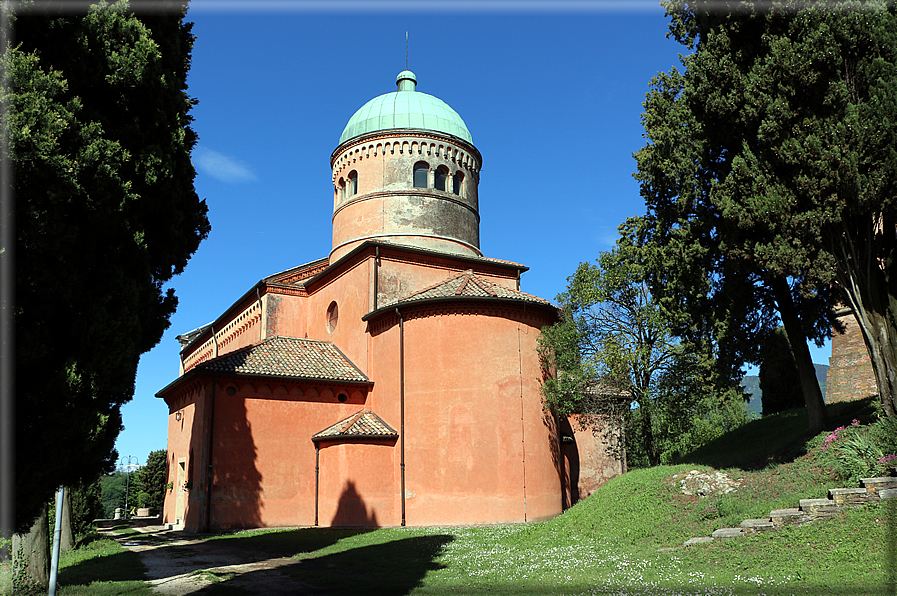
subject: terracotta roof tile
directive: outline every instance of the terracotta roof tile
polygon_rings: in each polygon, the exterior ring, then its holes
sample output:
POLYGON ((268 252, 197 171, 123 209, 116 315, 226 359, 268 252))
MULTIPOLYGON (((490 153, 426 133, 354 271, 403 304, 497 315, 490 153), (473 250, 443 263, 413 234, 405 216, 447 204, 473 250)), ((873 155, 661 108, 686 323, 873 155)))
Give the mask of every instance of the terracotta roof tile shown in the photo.
POLYGON ((552 304, 544 299, 496 284, 480 276, 473 274, 472 270, 468 270, 437 284, 419 291, 383 307, 402 304, 431 299, 461 297, 471 297, 521 300, 528 302, 547 305, 552 304))
POLYGON ((312 436, 312 440, 317 441, 329 439, 364 438, 393 438, 398 437, 398 433, 383 421, 379 416, 368 410, 361 410, 351 416, 334 424, 312 436))
POLYGON ((332 381, 365 382, 370 381, 333 343, 323 341, 286 337, 271 337, 257 344, 224 355, 199 365, 196 369, 214 372, 260 376, 285 377, 332 381))

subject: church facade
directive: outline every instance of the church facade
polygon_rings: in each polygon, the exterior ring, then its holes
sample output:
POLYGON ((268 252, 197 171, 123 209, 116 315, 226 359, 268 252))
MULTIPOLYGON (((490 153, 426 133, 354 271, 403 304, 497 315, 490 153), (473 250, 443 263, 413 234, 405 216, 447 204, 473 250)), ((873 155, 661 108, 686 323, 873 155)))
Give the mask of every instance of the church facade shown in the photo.
POLYGON ((521 292, 520 279, 526 266, 484 256, 479 249, 478 183, 482 159, 462 118, 440 99, 417 91, 415 75, 405 70, 397 78, 397 91, 370 100, 351 117, 331 157, 333 177, 333 241, 329 256, 262 279, 212 323, 180 336, 180 376, 157 394, 169 407, 168 429, 169 485, 163 512, 164 522, 194 531, 277 526, 393 526, 529 522, 552 517, 620 470, 621 464, 606 459, 596 437, 544 412, 540 392, 544 371, 536 351, 539 329, 556 321, 557 309, 546 300, 521 292))

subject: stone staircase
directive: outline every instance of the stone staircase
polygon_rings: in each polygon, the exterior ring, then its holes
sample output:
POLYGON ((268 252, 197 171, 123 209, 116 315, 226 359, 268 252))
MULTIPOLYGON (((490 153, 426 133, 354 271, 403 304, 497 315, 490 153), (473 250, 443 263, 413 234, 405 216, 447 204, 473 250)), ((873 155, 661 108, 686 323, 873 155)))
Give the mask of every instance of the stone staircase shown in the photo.
POLYGON ((785 525, 800 525, 834 516, 848 508, 861 506, 867 503, 884 499, 897 498, 897 477, 879 477, 861 479, 862 488, 833 488, 828 491, 829 498, 823 499, 800 499, 798 508, 788 508, 771 511, 768 518, 744 520, 737 528, 721 528, 714 531, 710 537, 695 537, 686 541, 683 546, 688 546, 750 535, 759 532, 776 530, 785 525))

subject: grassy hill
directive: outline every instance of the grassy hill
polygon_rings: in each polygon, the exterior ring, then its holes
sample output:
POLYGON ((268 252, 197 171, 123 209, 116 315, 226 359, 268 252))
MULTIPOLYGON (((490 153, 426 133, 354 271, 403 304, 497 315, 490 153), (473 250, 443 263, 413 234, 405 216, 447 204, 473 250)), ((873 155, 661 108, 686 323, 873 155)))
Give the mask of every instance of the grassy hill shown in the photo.
MULTIPOLYGON (((246 561, 281 558, 281 582, 294 582, 295 593, 396 595, 609 595, 626 594, 649 595, 894 595, 897 589, 897 498, 846 511, 828 520, 731 540, 680 548, 688 537, 707 536, 716 528, 736 526, 742 519, 766 517, 771 509, 795 506, 800 498, 822 497, 828 487, 842 486, 817 459, 819 437, 807 437, 805 412, 793 410, 753 421, 694 452, 675 465, 635 470, 612 480, 560 516, 540 523, 481 527, 420 527, 368 529, 303 528, 281 531, 253 531, 212 537, 186 547, 174 544, 177 556, 201 559, 200 553, 213 541, 227 549, 244 551, 246 561), (735 493, 703 497, 682 494, 674 474, 692 470, 722 470, 741 484, 735 493)), ((62 555, 61 595, 149 593, 143 582, 118 582, 126 552, 108 540, 99 542, 94 555, 81 549, 62 555), (98 554, 103 545, 109 546, 110 555, 98 554)), ((220 579, 202 594, 244 594, 248 585, 263 578, 235 567, 233 571, 196 570, 220 579)), ((872 412, 871 399, 827 407, 833 425, 849 424, 854 417, 865 421, 872 412)))

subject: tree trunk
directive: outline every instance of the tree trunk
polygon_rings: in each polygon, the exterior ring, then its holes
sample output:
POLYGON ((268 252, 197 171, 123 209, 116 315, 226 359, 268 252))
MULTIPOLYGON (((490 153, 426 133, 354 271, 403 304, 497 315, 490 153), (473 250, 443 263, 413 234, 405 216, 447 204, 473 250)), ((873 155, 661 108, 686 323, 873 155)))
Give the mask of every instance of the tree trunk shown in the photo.
MULTIPOLYGON (((876 378, 880 399, 884 412, 889 416, 897 416, 897 322, 897 303, 891 312, 882 314, 867 311, 866 319, 879 322, 870 324, 871 329, 862 329, 867 348, 876 378)), ((897 297, 891 301, 897 302, 897 297)))
POLYGON ((784 279, 775 279, 771 284, 785 331, 792 349, 800 380, 803 395, 807 411, 810 433, 816 434, 824 430, 827 424, 827 413, 823 397, 818 382, 807 342, 807 338, 793 302, 790 288, 784 279))
POLYGON ((897 297, 888 295, 886 305, 876 298, 875 284, 867 284, 861 288, 856 284, 851 284, 844 291, 863 336, 876 379, 880 402, 887 416, 897 416, 897 297))
POLYGON ((642 421, 642 433, 646 451, 648 458, 650 467, 658 466, 660 464, 659 457, 652 426, 652 417, 647 409, 643 412, 642 421))
POLYGON ((74 548, 74 543, 72 527, 72 517, 71 494, 72 489, 69 487, 64 488, 64 497, 62 511, 60 542, 60 553, 68 552, 74 548))
POLYGON ((49 580, 49 533, 47 517, 47 508, 45 504, 31 528, 28 534, 13 534, 13 545, 14 593, 18 591, 26 591, 27 584, 36 584, 44 588, 48 588, 49 580))
POLYGON ((850 230, 846 224, 844 229, 834 235, 833 251, 838 263, 837 280, 862 332, 875 376, 881 404, 886 415, 897 416, 897 274, 892 270, 897 250, 897 240, 893 232, 897 224, 894 217, 879 216, 868 221, 863 221, 858 230, 850 230), (855 243, 852 238, 869 238, 865 243, 855 243))

